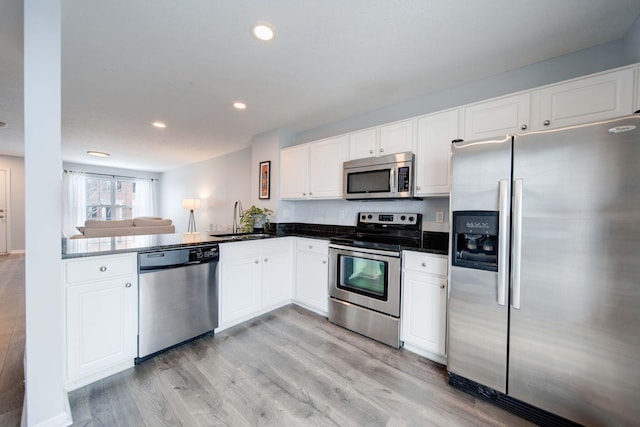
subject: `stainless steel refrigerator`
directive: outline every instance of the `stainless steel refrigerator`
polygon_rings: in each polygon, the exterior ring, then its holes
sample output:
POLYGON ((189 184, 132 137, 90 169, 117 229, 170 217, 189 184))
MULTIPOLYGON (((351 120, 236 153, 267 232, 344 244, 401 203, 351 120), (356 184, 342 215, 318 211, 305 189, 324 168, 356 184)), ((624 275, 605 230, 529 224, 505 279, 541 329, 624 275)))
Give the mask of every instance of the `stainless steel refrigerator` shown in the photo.
POLYGON ((550 414, 585 425, 637 425, 640 421, 640 115, 584 125, 523 134, 494 140, 452 143, 450 285, 448 307, 448 378, 452 385, 505 406, 541 424, 556 425, 562 421, 550 414))

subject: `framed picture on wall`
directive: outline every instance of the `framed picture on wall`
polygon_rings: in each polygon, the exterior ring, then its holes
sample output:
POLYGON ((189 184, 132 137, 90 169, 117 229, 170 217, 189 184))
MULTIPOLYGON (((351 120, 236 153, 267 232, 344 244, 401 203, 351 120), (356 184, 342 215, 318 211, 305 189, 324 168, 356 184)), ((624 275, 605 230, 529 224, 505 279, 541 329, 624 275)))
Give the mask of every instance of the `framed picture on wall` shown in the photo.
POLYGON ((270 161, 263 161, 265 162, 260 162, 259 167, 259 199, 270 199, 270 161))

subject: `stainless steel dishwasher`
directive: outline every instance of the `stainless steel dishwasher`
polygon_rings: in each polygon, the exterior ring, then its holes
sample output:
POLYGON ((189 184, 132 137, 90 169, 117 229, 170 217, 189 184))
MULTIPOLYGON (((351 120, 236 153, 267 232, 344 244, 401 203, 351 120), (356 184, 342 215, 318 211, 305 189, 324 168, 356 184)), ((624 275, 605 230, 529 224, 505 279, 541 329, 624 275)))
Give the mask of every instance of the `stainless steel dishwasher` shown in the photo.
POLYGON ((216 281, 216 273, 219 256, 218 244, 213 244, 138 253, 139 291, 138 356, 135 363, 142 362, 158 353, 211 332, 218 326, 218 289, 216 281))

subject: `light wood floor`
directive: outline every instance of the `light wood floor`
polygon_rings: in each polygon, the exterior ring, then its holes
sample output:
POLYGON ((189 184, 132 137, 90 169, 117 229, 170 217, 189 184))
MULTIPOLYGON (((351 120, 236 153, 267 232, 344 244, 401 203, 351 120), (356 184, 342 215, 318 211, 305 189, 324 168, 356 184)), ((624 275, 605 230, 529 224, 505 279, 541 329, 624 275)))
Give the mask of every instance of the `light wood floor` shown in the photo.
POLYGON ((24 395, 24 372, 25 320, 25 296, 24 255, 7 255, 0 257, 0 426, 12 427, 20 425, 24 395))
POLYGON ((288 306, 220 333, 214 337, 209 336, 165 353, 126 371, 70 393, 71 407, 75 426, 161 426, 165 425, 200 426, 224 425, 236 426, 278 425, 286 426, 529 426, 527 422, 498 408, 454 389, 447 384, 445 368, 409 352, 390 348, 331 324, 324 318, 296 306, 288 306))

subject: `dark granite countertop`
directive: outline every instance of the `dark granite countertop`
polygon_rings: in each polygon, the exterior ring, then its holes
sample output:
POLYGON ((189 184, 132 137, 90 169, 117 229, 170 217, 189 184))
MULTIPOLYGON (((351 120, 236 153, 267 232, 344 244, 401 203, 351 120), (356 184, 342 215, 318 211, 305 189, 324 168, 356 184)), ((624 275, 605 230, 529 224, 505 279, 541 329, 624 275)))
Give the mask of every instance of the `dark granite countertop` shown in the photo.
MULTIPOLYGON (((170 249, 216 243, 223 243, 289 236, 327 240, 335 236, 342 236, 355 233, 355 227, 332 225, 293 223, 286 223, 282 224, 271 224, 266 233, 247 236, 240 240, 231 236, 211 235, 206 232, 191 234, 166 234, 79 239, 62 239, 62 259, 107 255, 131 252, 141 252, 170 249)), ((448 241, 448 233, 423 232, 423 244, 421 248, 404 248, 410 250, 443 255, 447 255, 448 241)))

